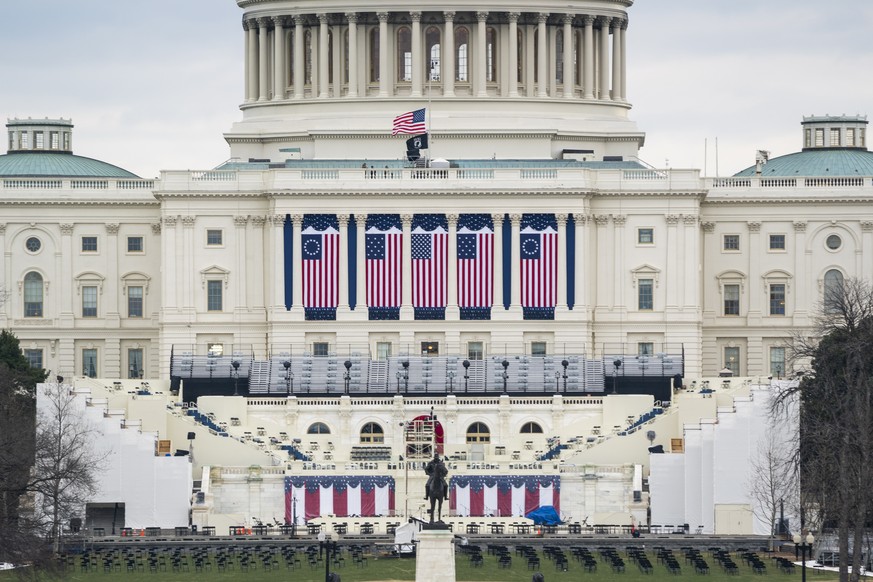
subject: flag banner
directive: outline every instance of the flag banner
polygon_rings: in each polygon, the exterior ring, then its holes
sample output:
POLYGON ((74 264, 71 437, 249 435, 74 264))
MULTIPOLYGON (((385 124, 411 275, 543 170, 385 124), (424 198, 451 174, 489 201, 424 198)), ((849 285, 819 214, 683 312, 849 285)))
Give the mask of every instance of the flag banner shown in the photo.
POLYGON ((448 239, 448 224, 445 214, 417 214, 413 216, 411 238, 412 296, 412 301, 415 313, 415 319, 444 320, 447 300, 448 239))
POLYGON ((338 517, 376 517, 393 515, 395 507, 395 482, 392 477, 384 476, 291 476, 285 478, 285 524, 292 524, 296 516, 298 526, 309 520, 332 515, 338 517))
POLYGON ((393 123, 392 135, 405 134, 422 134, 427 132, 426 125, 426 109, 424 108, 402 114, 394 118, 393 123))
POLYGON ((339 259, 340 245, 337 215, 329 214, 308 214, 304 216, 301 234, 302 288, 304 309, 307 320, 335 320, 339 291, 339 259))
POLYGON ((460 320, 490 320, 493 301, 493 280, 494 232, 492 216, 485 214, 461 214, 458 220, 457 243, 457 265, 458 303, 460 310, 460 320))
POLYGON ((554 319, 554 308, 557 302, 557 222, 554 214, 523 214, 521 224, 519 247, 520 251, 521 287, 521 303, 524 313, 524 319, 554 319))
POLYGON ((472 476, 452 476, 449 483, 450 495, 450 508, 455 511, 455 516, 492 517, 522 517, 542 506, 553 506, 560 514, 560 475, 526 476, 472 476))
POLYGON ((421 134, 406 140, 407 151, 411 151, 424 149, 428 149, 428 134, 421 134))
POLYGON ((401 302, 402 272, 402 228, 399 214, 373 214, 367 216, 365 240, 367 301, 370 320, 398 319, 401 302))

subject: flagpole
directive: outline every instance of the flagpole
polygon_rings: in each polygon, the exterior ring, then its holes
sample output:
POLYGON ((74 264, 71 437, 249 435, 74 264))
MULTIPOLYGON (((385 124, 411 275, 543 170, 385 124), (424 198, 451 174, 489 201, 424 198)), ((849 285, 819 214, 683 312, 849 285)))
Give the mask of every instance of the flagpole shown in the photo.
MULTIPOLYGON (((430 64, 428 72, 428 81, 427 92, 428 96, 427 107, 427 114, 426 135, 430 133, 431 121, 431 97, 432 79, 433 75, 432 73, 434 64, 432 57, 428 60, 430 64)), ((432 136, 428 136, 428 155, 426 159, 427 166, 429 166, 430 140, 432 136)))

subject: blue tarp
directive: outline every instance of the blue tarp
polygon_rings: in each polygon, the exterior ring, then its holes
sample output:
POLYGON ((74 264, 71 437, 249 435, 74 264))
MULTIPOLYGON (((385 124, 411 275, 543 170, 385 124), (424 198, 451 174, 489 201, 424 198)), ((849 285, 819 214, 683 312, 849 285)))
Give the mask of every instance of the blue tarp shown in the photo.
POLYGON ((535 525, 557 525, 561 523, 559 514, 553 506, 540 506, 540 507, 526 514, 526 517, 533 520, 535 525))

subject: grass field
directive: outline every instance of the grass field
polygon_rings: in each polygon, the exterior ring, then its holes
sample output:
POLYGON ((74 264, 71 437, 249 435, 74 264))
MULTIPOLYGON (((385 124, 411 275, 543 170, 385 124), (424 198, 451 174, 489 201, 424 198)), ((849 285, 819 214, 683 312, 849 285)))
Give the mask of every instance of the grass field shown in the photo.
MULTIPOLYGON (((109 567, 102 564, 106 554, 97 555, 96 564, 83 571, 80 558, 76 557, 63 575, 27 579, 78 581, 84 582, 101 581, 143 582, 153 580, 180 582, 197 581, 207 577, 211 581, 229 581, 266 582, 270 581, 321 582, 325 579, 324 565, 317 562, 312 567, 303 553, 298 551, 294 556, 304 558, 296 568, 288 568, 280 552, 266 570, 258 555, 244 567, 242 555, 238 553, 228 556, 220 568, 218 556, 211 552, 201 557, 201 566, 195 568, 195 556, 182 555, 175 569, 171 553, 156 554, 154 569, 149 564, 149 556, 145 553, 140 560, 133 555, 133 568, 127 568, 127 557, 116 553, 109 554, 109 567)), ((672 573, 649 551, 647 555, 654 568, 647 575, 622 551, 617 552, 627 565, 623 572, 617 572, 591 548, 597 560, 597 571, 587 571, 581 563, 568 554, 569 558, 566 571, 556 568, 554 563, 540 551, 536 553, 540 560, 540 569, 546 581, 631 582, 787 582, 800 580, 799 566, 793 573, 782 572, 771 558, 761 556, 767 571, 762 574, 756 573, 738 556, 733 556, 738 569, 736 574, 727 574, 708 553, 704 552, 702 556, 710 566, 709 574, 700 574, 677 553, 676 557, 681 569, 681 573, 672 573)), ((355 564, 350 553, 344 552, 345 565, 330 568, 339 574, 343 582, 415 581, 415 559, 381 558, 366 554, 366 563, 355 564)), ((511 567, 499 567, 497 557, 487 553, 482 547, 483 564, 473 567, 468 555, 456 554, 456 579, 460 582, 529 582, 535 570, 529 569, 525 559, 510 550, 511 567)), ((836 573, 808 570, 807 575, 811 582, 831 582, 838 579, 836 573)), ((0 573, 0 582, 12 581, 19 578, 11 572, 0 573)))

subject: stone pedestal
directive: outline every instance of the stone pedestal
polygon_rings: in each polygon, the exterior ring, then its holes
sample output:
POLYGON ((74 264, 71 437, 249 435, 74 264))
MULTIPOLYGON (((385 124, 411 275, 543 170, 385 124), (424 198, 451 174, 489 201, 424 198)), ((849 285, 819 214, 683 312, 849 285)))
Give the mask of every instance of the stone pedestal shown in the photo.
POLYGON ((437 529, 436 523, 421 530, 418 535, 418 546, 416 552, 416 582, 456 582, 455 563, 454 534, 446 527, 437 529))

